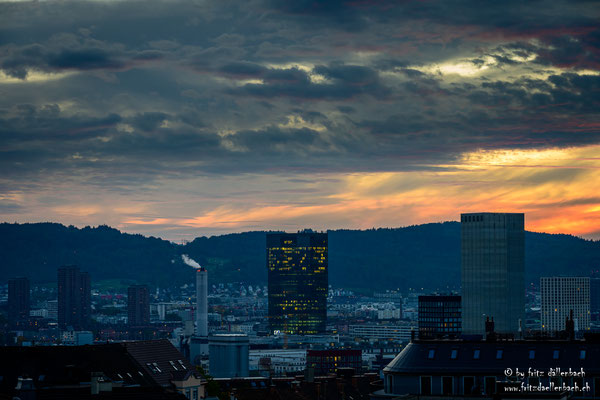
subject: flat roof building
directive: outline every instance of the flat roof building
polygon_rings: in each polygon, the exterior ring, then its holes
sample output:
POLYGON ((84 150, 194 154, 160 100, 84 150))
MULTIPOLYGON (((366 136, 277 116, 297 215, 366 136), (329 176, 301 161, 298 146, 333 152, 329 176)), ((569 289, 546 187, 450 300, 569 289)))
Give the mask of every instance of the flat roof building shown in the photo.
POLYGON ((8 279, 8 318, 11 323, 14 323, 28 319, 30 310, 30 284, 28 279, 24 277, 8 279))
POLYGON ((540 277, 541 299, 541 330, 549 332, 556 332, 566 330, 566 320, 570 315, 570 311, 573 311, 574 330, 579 331, 590 330, 590 278, 586 277, 540 277))
POLYGON ((64 330, 67 326, 71 326, 76 330, 86 329, 89 325, 91 317, 91 288, 90 277, 87 272, 81 272, 77 266, 63 266, 58 269, 58 323, 60 328, 64 330))
POLYGON ((247 335, 243 334, 216 334, 209 337, 209 365, 210 375, 217 378, 245 377, 249 376, 249 339, 247 335))
POLYGON ((284 233, 267 234, 268 299, 269 324, 271 332, 306 335, 324 332, 326 328, 328 281, 328 242, 327 233, 317 233, 304 231, 296 234, 284 233))
POLYGON ((128 288, 128 324, 132 327, 139 327, 148 326, 150 323, 150 310, 149 291, 147 285, 133 285, 128 288))
POLYGON ((524 221, 524 213, 470 213, 461 215, 461 270, 462 292, 462 333, 469 335, 485 335, 485 319, 494 319, 496 331, 501 334, 512 334, 516 336, 525 322, 525 286, 524 277, 525 269, 524 262, 525 258, 524 245, 525 240, 524 221))
POLYGON ((455 295, 426 295, 418 297, 418 316, 419 338, 452 337, 458 337, 461 333, 461 296, 455 295))

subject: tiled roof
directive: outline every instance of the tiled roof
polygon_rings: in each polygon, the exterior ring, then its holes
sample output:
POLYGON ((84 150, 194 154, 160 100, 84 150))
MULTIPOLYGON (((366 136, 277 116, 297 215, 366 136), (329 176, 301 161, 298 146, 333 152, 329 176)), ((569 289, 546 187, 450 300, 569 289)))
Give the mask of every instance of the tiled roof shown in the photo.
POLYGON ((62 385, 77 385, 90 381, 91 372, 101 372, 112 381, 121 382, 125 386, 138 385, 142 387, 169 386, 172 374, 182 371, 194 371, 193 367, 168 340, 158 340, 79 346, 0 347, 0 377, 0 393, 13 392, 19 377, 31 377, 36 388, 62 385))
POLYGON ((167 339, 159 340, 127 342, 121 344, 135 361, 139 365, 144 369, 144 372, 150 375, 154 381, 160 385, 166 385, 170 384, 172 374, 184 371, 193 371, 195 369, 171 343, 167 339))

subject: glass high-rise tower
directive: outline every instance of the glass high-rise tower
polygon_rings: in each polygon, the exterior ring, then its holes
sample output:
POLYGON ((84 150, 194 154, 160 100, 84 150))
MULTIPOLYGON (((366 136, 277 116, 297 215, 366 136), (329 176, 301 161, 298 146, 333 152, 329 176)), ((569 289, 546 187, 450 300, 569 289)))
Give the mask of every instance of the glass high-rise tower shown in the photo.
POLYGON ((524 325, 525 300, 524 263, 524 213, 470 213, 461 215, 461 264, 462 286, 462 334, 485 334, 485 320, 489 318, 494 320, 495 332, 518 335, 520 321, 524 325))
POLYGON ((313 334, 324 332, 326 327, 327 298, 328 290, 328 246, 327 233, 316 233, 309 231, 305 231, 294 234, 286 233, 279 233, 267 234, 268 299, 270 331, 274 332, 278 331, 290 334, 313 334))

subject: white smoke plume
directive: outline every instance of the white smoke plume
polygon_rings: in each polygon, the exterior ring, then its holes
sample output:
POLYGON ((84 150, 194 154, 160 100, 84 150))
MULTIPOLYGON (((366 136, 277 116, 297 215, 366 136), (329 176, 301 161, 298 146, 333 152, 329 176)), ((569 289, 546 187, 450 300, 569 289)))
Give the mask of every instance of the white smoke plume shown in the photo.
POLYGON ((202 268, 201 265, 194 260, 189 257, 188 255, 184 254, 181 256, 184 263, 196 269, 200 269, 202 268))

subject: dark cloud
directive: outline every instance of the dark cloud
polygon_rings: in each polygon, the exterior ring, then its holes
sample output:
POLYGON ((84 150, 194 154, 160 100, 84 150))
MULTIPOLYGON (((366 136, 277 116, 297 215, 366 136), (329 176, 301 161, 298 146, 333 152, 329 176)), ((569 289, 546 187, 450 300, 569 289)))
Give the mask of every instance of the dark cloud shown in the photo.
POLYGON ((133 118, 132 122, 134 127, 141 129, 143 131, 152 131, 159 127, 167 118, 167 114, 158 112, 148 112, 140 114, 133 118))
POLYGON ((543 1, 496 3, 481 8, 468 1, 431 2, 333 1, 306 0, 291 2, 253 0, 237 5, 227 2, 157 2, 141 7, 136 2, 73 2, 0 3, 0 67, 3 73, 22 82, 0 82, 3 97, 0 101, 0 168, 7 175, 27 174, 38 179, 57 172, 123 176, 134 183, 162 173, 201 174, 311 170, 343 171, 408 170, 455 160, 463 152, 481 149, 565 147, 599 142, 599 31, 595 23, 599 12, 593 4, 543 1), (472 75, 442 73, 441 65, 458 63, 477 72, 472 75), (35 75, 69 71, 63 79, 35 75))
POLYGON ((5 214, 10 214, 19 212, 19 211, 23 210, 23 207, 19 204, 15 202, 0 199, 0 213, 5 214))

